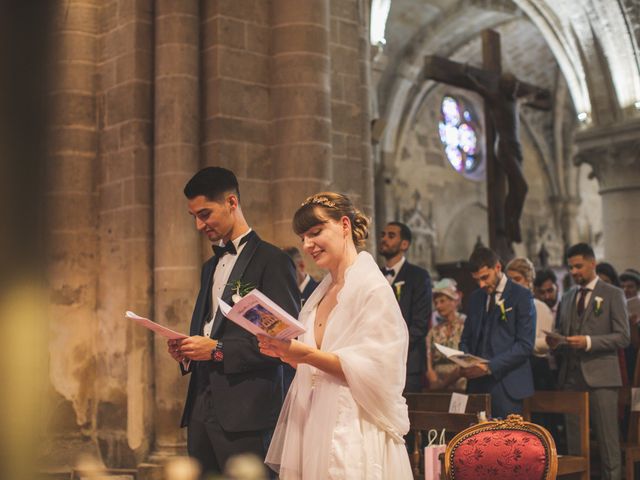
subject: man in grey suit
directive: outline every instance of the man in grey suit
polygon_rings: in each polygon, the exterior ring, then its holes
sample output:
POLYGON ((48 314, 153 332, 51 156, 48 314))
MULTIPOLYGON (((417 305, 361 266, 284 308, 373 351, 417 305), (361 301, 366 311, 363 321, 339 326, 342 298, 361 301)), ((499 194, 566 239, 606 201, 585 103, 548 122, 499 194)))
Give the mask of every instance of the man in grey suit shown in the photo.
MULTIPOLYGON (((559 332, 566 337, 566 343, 561 344, 557 339, 547 336, 547 343, 556 350, 562 362, 559 374, 559 387, 566 390, 589 392, 590 421, 597 438, 602 466, 601 479, 621 479, 621 462, 617 413, 618 389, 622 383, 617 351, 629 344, 629 327, 625 302, 622 290, 598 279, 595 269, 596 261, 592 248, 582 242, 569 248, 567 254, 569 271, 576 285, 563 295, 558 310, 557 323, 559 332)), ((575 419, 567 417, 567 428, 569 454, 575 454, 579 444, 579 427, 575 419)))

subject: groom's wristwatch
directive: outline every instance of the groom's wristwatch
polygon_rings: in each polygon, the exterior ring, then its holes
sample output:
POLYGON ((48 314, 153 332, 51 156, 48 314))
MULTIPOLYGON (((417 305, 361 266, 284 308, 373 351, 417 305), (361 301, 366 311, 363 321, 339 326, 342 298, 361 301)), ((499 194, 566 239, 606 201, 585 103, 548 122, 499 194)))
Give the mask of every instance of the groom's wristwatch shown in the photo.
POLYGON ((219 340, 217 340, 217 344, 215 348, 211 350, 211 360, 215 362, 222 362, 224 358, 223 346, 223 342, 219 340))

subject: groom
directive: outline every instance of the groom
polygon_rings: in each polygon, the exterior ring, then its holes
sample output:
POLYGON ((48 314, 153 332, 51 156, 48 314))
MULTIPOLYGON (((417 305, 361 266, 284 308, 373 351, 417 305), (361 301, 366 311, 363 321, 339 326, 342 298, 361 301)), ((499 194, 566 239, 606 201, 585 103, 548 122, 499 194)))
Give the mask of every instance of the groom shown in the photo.
POLYGON ((187 397, 181 425, 187 427, 188 452, 202 464, 203 476, 222 473, 227 459, 234 455, 249 452, 264 458, 283 401, 282 365, 278 360, 260 354, 255 336, 224 317, 218 308, 218 297, 231 305, 234 292, 232 285, 258 289, 296 318, 300 302, 294 267, 288 256, 278 248, 261 240, 248 225, 241 208, 238 182, 232 171, 219 167, 207 167, 195 174, 184 188, 190 214, 194 217, 196 228, 207 236, 215 254, 202 267, 201 283, 192 318, 189 337, 181 341, 168 341, 169 353, 180 363, 184 374, 191 373, 187 397))

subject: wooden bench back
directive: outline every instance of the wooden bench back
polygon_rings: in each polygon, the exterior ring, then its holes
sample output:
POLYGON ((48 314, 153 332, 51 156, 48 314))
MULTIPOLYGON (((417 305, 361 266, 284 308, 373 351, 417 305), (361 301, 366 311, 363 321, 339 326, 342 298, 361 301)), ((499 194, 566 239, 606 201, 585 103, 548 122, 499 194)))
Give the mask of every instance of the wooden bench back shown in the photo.
POLYGON ((409 410, 410 428, 413 434, 413 448, 410 456, 411 464, 415 479, 423 479, 424 455, 423 447, 427 442, 425 436, 427 431, 435 429, 438 433, 438 441, 440 437, 440 433, 444 428, 446 441, 477 422, 478 412, 485 411, 488 418, 491 412, 490 395, 486 394, 475 394, 469 395, 465 414, 448 413, 451 399, 451 393, 439 392, 425 392, 406 395, 409 410))
POLYGON ((559 456, 558 461, 558 475, 573 473, 580 473, 583 479, 588 480, 590 471, 589 420, 589 397, 587 392, 559 391, 536 391, 533 396, 524 400, 523 417, 530 422, 532 413, 555 413, 577 415, 579 419, 580 429, 580 456, 559 456))
MULTIPOLYGON (((422 393, 412 393, 406 395, 408 409, 411 411, 419 411, 442 412, 448 413, 452 394, 443 392, 426 392, 422 393)), ((488 394, 469 394, 466 410, 466 413, 478 413, 484 410, 488 419, 491 415, 491 396, 488 394)))

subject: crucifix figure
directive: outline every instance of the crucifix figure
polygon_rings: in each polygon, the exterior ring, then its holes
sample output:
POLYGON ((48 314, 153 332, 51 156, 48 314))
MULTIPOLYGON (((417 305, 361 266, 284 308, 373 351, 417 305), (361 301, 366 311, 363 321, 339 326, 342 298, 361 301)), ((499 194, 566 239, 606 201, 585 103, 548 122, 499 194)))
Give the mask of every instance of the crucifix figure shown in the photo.
POLYGON ((433 56, 426 56, 423 77, 476 92, 482 96, 485 104, 487 193, 489 218, 489 244, 505 261, 513 256, 512 242, 522 242, 520 220, 528 188, 522 166, 523 158, 519 138, 519 127, 518 106, 520 101, 531 107, 547 110, 551 108, 550 94, 547 90, 519 81, 513 74, 501 72, 499 34, 491 30, 484 30, 482 34, 483 56, 483 69, 450 61, 444 58, 433 56))

